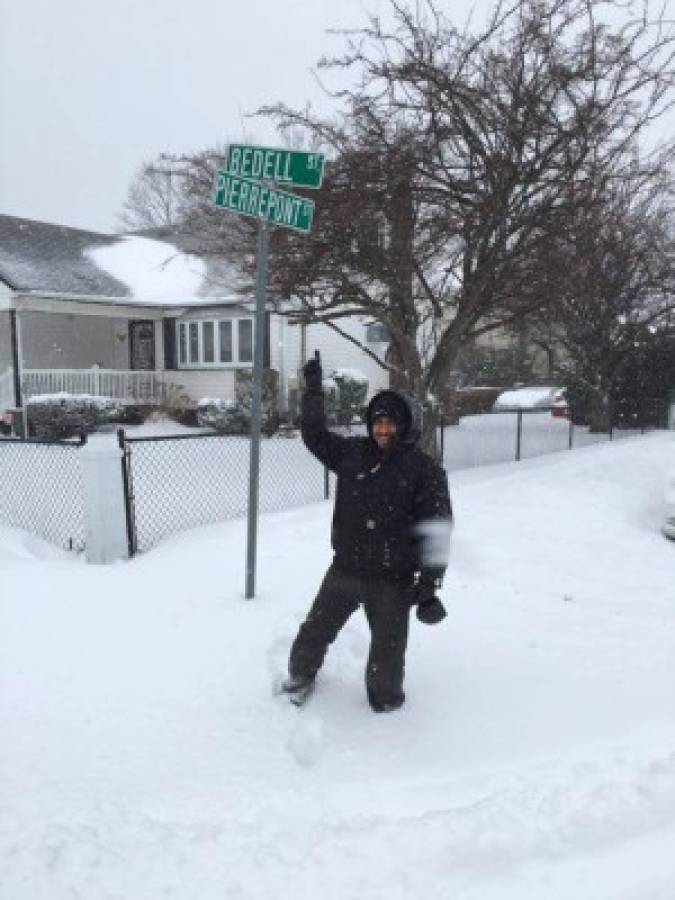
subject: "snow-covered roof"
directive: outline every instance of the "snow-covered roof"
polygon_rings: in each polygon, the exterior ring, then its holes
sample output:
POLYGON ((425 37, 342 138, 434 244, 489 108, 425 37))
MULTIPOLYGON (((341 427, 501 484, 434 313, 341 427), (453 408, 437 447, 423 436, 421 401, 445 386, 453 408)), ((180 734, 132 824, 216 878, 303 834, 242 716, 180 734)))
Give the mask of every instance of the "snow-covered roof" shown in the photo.
POLYGON ((92 301, 109 300, 146 305, 177 306, 239 302, 243 278, 234 266, 220 259, 207 258, 186 247, 190 242, 173 235, 162 240, 138 235, 109 235, 9 216, 0 215, 0 278, 18 292, 85 298, 92 301))
POLYGON ((84 253, 97 267, 125 285, 128 295, 148 303, 189 303, 199 299, 206 273, 206 266, 203 260, 193 255, 184 254, 169 243, 137 236, 124 236, 114 243, 85 248, 84 253))

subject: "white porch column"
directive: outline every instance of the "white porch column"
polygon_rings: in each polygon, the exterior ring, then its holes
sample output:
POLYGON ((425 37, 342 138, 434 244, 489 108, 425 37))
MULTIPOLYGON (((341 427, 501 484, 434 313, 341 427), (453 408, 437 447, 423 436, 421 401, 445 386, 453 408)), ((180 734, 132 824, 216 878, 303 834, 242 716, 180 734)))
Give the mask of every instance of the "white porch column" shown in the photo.
POLYGON ((154 322, 154 337, 155 359, 155 371, 160 378, 163 377, 165 367, 164 363, 165 359, 164 338, 164 319, 161 318, 154 322))
POLYGON ((105 564, 128 558, 128 547, 121 459, 122 451, 113 441, 102 438, 92 438, 78 453, 82 466, 84 490, 85 514, 86 558, 88 563, 105 564))

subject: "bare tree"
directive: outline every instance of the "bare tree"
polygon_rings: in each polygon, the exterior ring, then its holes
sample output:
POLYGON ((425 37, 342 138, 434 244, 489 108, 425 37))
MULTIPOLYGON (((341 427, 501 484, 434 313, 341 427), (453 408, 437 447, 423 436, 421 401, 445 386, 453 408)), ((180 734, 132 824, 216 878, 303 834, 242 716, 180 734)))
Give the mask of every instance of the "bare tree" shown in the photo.
POLYGON ((534 333, 554 333, 556 344, 564 350, 565 358, 562 368, 570 384, 584 397, 591 429, 600 431, 607 430, 617 384, 626 379, 626 366, 634 365, 636 342, 643 344, 647 335, 675 324, 675 218, 673 175, 667 168, 661 170, 643 169, 636 159, 631 170, 613 178, 611 172, 596 173, 582 184, 569 184, 569 205, 562 214, 563 225, 556 241, 556 247, 567 276, 556 303, 534 326, 534 333))
POLYGON ((339 329, 340 318, 357 312, 385 324, 391 337, 390 369, 422 400, 430 393, 441 395, 459 350, 482 333, 514 324, 563 293, 566 275, 552 239, 559 231, 571 181, 583 181, 591 162, 619 170, 644 129, 668 107, 672 97, 674 32, 662 19, 650 23, 646 15, 614 31, 598 20, 605 5, 599 0, 521 0, 508 7, 497 7, 487 27, 478 35, 457 29, 428 1, 425 20, 392 0, 396 26, 385 32, 377 20, 349 35, 346 55, 319 63, 324 70, 349 69, 359 73, 358 86, 341 94, 345 111, 335 120, 278 105, 261 110, 284 128, 300 128, 329 152, 329 174, 319 198, 311 237, 277 236, 272 281, 279 295, 298 298, 297 320, 329 323, 339 329))
POLYGON ((177 173, 170 160, 162 155, 155 160, 143 162, 132 180, 119 220, 121 227, 126 230, 135 231, 158 228, 171 229, 175 227, 181 216, 181 192, 177 180, 177 173))

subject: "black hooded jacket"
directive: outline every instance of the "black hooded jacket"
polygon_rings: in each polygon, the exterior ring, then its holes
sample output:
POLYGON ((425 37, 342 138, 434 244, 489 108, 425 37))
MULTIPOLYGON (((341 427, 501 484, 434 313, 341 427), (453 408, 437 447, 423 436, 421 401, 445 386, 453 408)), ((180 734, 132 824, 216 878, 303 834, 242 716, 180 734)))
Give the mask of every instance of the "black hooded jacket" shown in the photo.
POLYGON ((419 527, 432 523, 449 532, 452 519, 452 510, 445 471, 415 445, 411 410, 404 398, 394 391, 383 391, 375 395, 368 406, 367 418, 368 436, 343 436, 326 429, 323 392, 306 391, 302 399, 302 436, 306 446, 315 457, 337 475, 337 490, 332 527, 332 545, 335 552, 334 566, 347 574, 411 586, 415 573, 423 571, 426 577, 441 578, 447 565, 447 555, 435 553, 430 564, 428 553, 431 536, 419 527), (376 413, 388 415, 397 422, 397 437, 392 447, 382 452, 372 437, 372 425, 376 413))

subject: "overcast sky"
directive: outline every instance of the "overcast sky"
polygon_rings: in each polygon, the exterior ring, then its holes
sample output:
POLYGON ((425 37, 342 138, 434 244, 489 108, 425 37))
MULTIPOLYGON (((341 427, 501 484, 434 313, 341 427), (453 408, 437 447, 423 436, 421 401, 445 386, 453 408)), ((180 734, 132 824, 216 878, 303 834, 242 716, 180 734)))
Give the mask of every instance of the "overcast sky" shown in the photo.
MULTIPOLYGON (((244 118, 262 104, 281 100, 292 106, 326 104, 311 72, 321 53, 338 53, 343 46, 343 39, 327 34, 328 29, 355 27, 365 22, 368 12, 387 14, 387 0, 96 0, 0 0, 0 212, 101 231, 115 230, 130 180, 141 163, 163 152, 197 151, 228 139, 245 137, 256 143, 274 141, 270 124, 244 118)), ((476 20, 491 4, 488 0, 440 2, 459 25, 476 6, 476 20)))

